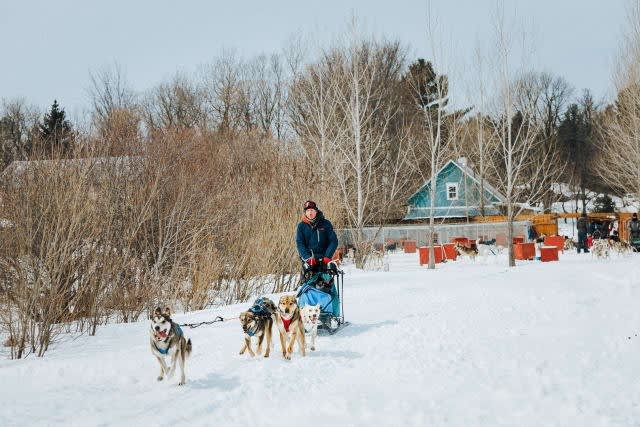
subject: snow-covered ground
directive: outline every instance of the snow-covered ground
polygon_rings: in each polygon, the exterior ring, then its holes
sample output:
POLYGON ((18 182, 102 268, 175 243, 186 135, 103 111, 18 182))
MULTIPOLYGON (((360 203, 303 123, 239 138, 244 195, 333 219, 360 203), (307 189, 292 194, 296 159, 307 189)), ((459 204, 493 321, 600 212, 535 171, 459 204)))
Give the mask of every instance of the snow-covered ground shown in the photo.
MULTIPOLYGON (((93 337, 84 336, 57 344, 42 358, 0 362, 0 425, 88 425, 343 426, 636 426, 640 424, 640 253, 601 261, 572 252, 561 255, 559 263, 523 262, 509 270, 503 255, 473 262, 462 260, 439 265, 434 272, 417 265, 418 254, 391 254, 388 272, 362 272, 346 266, 345 287, 345 315, 352 324, 334 336, 319 337, 316 350, 303 359, 297 352, 291 361, 281 360, 277 337, 272 358, 238 356, 242 338, 240 324, 235 320, 184 331, 193 340, 194 352, 187 365, 187 385, 179 387, 174 379, 157 383, 158 364, 149 351, 148 322, 105 326, 93 337)), ((211 320, 216 315, 234 317, 250 304, 242 304, 215 310, 175 315, 177 322, 211 320)))

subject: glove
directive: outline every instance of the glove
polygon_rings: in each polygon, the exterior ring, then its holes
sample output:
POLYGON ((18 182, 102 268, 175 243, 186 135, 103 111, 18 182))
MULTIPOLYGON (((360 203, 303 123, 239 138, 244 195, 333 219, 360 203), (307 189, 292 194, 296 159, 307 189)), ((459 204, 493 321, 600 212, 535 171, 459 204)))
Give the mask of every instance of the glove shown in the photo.
POLYGON ((310 257, 305 261, 308 265, 312 267, 316 265, 317 264, 317 260, 313 257, 310 257))
POLYGON ((332 260, 328 257, 324 257, 322 260, 322 262, 326 265, 330 263, 331 261, 332 260))

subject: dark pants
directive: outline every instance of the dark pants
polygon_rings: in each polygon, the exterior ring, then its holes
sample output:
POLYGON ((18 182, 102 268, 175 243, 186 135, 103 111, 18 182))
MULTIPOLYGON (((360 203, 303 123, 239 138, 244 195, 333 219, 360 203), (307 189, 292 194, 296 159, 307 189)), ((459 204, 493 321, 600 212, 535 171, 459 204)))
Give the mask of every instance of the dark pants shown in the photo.
POLYGON ((580 250, 583 249, 585 254, 586 253, 590 253, 589 252, 587 245, 587 232, 579 231, 578 234, 578 239, 577 252, 580 253, 580 250))

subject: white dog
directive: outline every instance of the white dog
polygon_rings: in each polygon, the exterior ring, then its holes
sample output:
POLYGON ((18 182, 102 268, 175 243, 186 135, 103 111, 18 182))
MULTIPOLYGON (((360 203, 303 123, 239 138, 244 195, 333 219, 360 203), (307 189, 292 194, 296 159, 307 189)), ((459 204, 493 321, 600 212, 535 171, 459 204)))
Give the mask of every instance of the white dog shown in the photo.
POLYGON ((303 307, 300 311, 304 327, 306 333, 310 334, 311 340, 311 345, 310 350, 315 351, 315 341, 317 334, 317 328, 321 310, 319 304, 315 305, 307 305, 303 307))

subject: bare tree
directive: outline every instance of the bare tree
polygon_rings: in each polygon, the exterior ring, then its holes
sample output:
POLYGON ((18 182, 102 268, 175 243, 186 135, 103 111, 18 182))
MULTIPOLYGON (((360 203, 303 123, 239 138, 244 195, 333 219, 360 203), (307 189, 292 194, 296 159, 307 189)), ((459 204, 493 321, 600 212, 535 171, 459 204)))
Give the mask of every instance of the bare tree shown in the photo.
POLYGON ((28 158, 33 149, 33 141, 39 118, 37 110, 33 107, 29 107, 23 98, 9 101, 3 101, 0 111, 0 172, 14 160, 24 160, 28 158))
POLYGON ((602 138, 596 171, 603 181, 620 194, 630 194, 640 199, 640 22, 640 4, 636 1, 631 4, 628 14, 628 23, 625 42, 621 50, 617 69, 614 75, 614 80, 618 95, 616 102, 605 113, 602 131, 602 138))
POLYGON ((251 65, 250 70, 254 103, 254 111, 255 119, 260 130, 266 135, 273 135, 279 140, 283 138, 285 129, 285 106, 287 93, 286 92, 285 72, 280 55, 273 54, 269 57, 262 55, 255 59, 251 65))
POLYGON ((225 50, 213 63, 204 67, 202 71, 202 86, 205 99, 206 110, 209 126, 224 132, 247 129, 251 120, 251 100, 248 83, 246 79, 245 64, 234 51, 225 50))
POLYGON ((149 94, 143 105, 143 116, 146 127, 150 130, 194 130, 203 129, 205 125, 205 115, 202 97, 194 83, 187 76, 176 75, 171 82, 162 83, 149 94))
POLYGON ((350 37, 346 43, 322 52, 318 61, 308 65, 294 75, 289 98, 289 119, 292 129, 299 139, 303 153, 313 167, 314 175, 314 186, 328 197, 322 204, 340 199, 340 213, 352 232, 351 239, 357 247, 355 264, 361 269, 374 246, 365 240, 364 226, 381 226, 391 212, 395 211, 407 190, 410 176, 406 172, 411 151, 407 146, 411 141, 407 127, 401 115, 401 74, 404 63, 404 52, 398 43, 360 39, 354 24, 350 37))
POLYGON ((335 94, 340 112, 338 116, 336 142, 338 156, 335 165, 337 179, 348 224, 355 230, 352 237, 357 246, 356 265, 362 268, 372 248, 365 240, 363 231, 365 226, 375 224, 381 227, 395 197, 406 184, 401 174, 408 157, 406 149, 388 150, 391 145, 402 145, 409 142, 402 133, 391 134, 391 126, 399 110, 399 103, 393 101, 394 97, 393 90, 400 77, 401 58, 398 44, 379 44, 373 41, 359 41, 354 24, 348 48, 334 53, 336 72, 338 77, 335 94))
POLYGON ((93 107, 93 112, 98 122, 102 122, 107 121, 113 110, 117 110, 130 109, 135 103, 135 96, 133 91, 128 85, 125 74, 122 68, 118 63, 114 63, 113 66, 105 66, 95 71, 90 71, 90 77, 91 85, 88 91, 93 107))
POLYGON ((542 128, 540 120, 536 120, 538 96, 526 96, 530 85, 525 77, 526 71, 521 63, 519 70, 513 71, 511 63, 512 56, 509 36, 505 28, 504 17, 499 10, 499 16, 496 23, 499 66, 495 80, 497 97, 494 112, 492 137, 496 139, 498 160, 493 171, 496 181, 496 187, 504 194, 506 201, 507 236, 510 268, 515 265, 513 242, 513 223, 517 215, 526 207, 531 206, 545 188, 540 179, 548 180, 556 171, 547 160, 553 155, 552 149, 539 138, 542 128), (537 167, 537 174, 527 173, 537 167), (537 156, 533 157, 535 151, 537 156))

